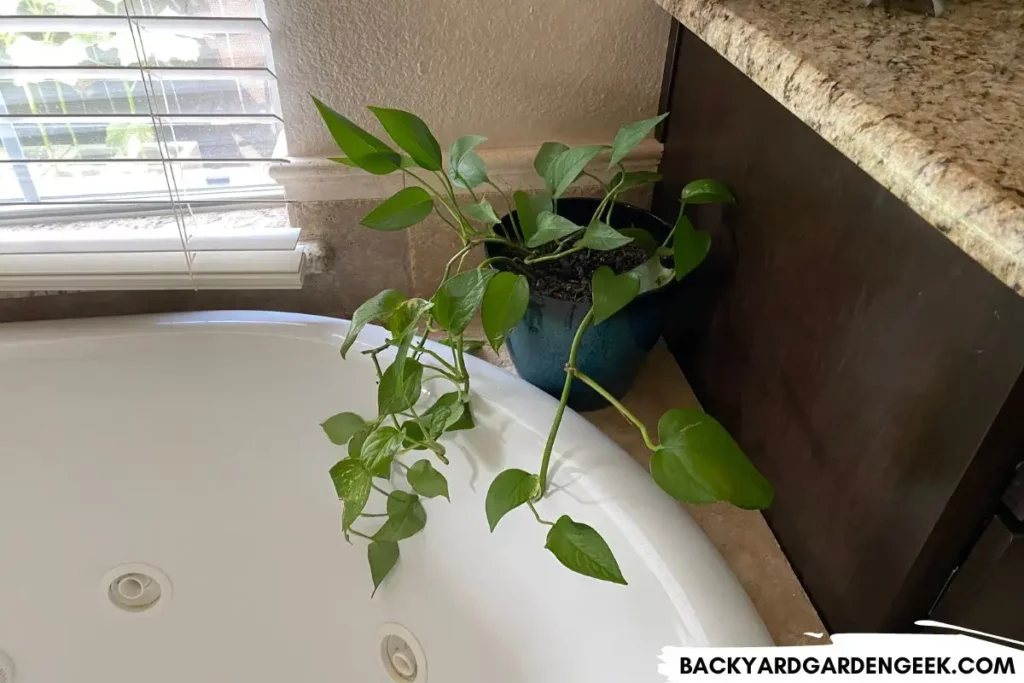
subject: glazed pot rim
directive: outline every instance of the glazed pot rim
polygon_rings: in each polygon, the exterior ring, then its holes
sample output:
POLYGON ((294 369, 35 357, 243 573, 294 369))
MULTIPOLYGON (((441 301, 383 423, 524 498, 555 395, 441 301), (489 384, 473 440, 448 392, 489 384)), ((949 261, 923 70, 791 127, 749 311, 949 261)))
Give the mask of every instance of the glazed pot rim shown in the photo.
MULTIPOLYGON (((657 289, 648 291, 638 295, 622 309, 625 310, 633 306, 636 302, 650 298, 656 295, 664 293, 679 282, 674 279, 665 285, 657 289)), ((561 299, 542 294, 535 293, 531 286, 530 297, 545 301, 549 301, 567 305, 592 305, 592 299, 578 301, 561 299)), ((666 233, 671 230, 671 226, 665 221, 648 209, 643 208, 630 203, 616 201, 615 204, 620 207, 625 207, 648 215, 663 226, 666 233)), ((558 201, 585 201, 596 205, 602 200, 591 197, 563 197, 558 201)), ((517 211, 513 210, 502 215, 500 226, 504 226, 506 219, 517 211)), ((501 271, 508 271, 508 269, 498 264, 490 264, 494 269, 501 271)), ((484 243, 485 255, 490 256, 491 245, 484 243)))

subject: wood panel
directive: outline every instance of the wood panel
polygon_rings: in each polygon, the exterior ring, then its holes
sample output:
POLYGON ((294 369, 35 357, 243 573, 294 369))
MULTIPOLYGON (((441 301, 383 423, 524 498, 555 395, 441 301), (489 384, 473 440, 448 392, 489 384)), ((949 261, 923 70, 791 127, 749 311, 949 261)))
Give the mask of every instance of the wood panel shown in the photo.
POLYGON ((738 206, 697 212, 694 219, 714 233, 713 257, 684 283, 665 336, 702 401, 723 420, 777 488, 776 503, 765 515, 829 627, 838 631, 908 628, 913 618, 924 616, 949 574, 988 519, 1024 448, 1024 418, 1005 406, 1014 384, 1024 388, 1024 302, 696 37, 683 30, 676 55, 662 169, 665 179, 655 195, 655 211, 670 218, 683 183, 698 177, 716 177, 734 188, 738 206))

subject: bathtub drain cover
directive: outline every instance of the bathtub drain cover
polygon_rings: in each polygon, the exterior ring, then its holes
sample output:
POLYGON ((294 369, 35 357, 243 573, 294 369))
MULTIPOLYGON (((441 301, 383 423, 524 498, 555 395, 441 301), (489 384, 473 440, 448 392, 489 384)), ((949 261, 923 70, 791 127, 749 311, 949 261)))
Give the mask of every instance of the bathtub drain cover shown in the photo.
POLYGON ((169 578, 156 568, 141 564, 128 564, 113 569, 104 576, 104 587, 108 600, 116 607, 128 613, 141 613, 150 611, 168 601, 171 595, 171 588, 169 578))
POLYGON ((422 649, 413 635, 405 628, 396 624, 388 624, 381 628, 379 635, 380 641, 380 654, 385 670, 396 683, 426 683, 426 659, 422 649))

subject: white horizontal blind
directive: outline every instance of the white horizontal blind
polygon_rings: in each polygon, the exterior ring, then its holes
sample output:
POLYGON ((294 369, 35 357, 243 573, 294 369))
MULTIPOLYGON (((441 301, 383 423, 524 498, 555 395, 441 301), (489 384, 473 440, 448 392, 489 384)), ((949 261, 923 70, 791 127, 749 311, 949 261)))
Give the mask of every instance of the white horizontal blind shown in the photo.
POLYGON ((297 229, 290 228, 283 208, 274 211, 265 207, 283 204, 283 191, 268 175, 272 163, 283 161, 286 151, 269 38, 261 0, 0 0, 0 290, 155 287, 300 286, 303 263, 297 229), (256 202, 264 209, 235 212, 230 209, 256 202))

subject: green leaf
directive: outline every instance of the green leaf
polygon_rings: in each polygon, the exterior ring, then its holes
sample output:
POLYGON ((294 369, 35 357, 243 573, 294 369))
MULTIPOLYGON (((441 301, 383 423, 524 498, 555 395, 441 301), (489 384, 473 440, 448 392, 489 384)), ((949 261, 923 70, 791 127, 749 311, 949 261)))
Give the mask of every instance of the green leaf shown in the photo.
POLYGON ((411 419, 401 424, 402 431, 407 435, 404 443, 404 447, 416 450, 423 450, 429 447, 424 443, 426 439, 421 428, 418 423, 411 419), (417 442, 424 445, 419 445, 417 442))
POLYGON ((659 421, 658 432, 661 445, 654 453, 650 465, 651 474, 658 485, 673 497, 683 502, 702 503, 726 501, 744 509, 765 509, 771 504, 773 497, 772 485, 757 471, 725 428, 713 418, 698 408, 683 408, 668 411, 659 421))
POLYGON ((488 180, 485 164, 474 150, 478 145, 486 141, 486 137, 475 135, 468 135, 457 138, 452 144, 449 151, 449 163, 448 174, 450 179, 455 186, 466 189, 473 189, 488 180))
POLYGON ((446 453, 445 447, 441 444, 435 441, 430 443, 424 435, 421 426, 413 420, 409 420, 402 424, 402 430, 407 434, 404 442, 403 447, 407 449, 418 450, 425 450, 429 449, 440 457, 444 457, 446 453))
POLYGON ((675 279, 679 280, 700 265, 709 253, 711 245, 711 235, 705 231, 695 229, 691 222, 681 211, 675 228, 673 248, 675 279))
POLYGON ((483 331, 491 347, 497 351, 501 349, 502 345, 521 320, 529 303, 529 284, 524 275, 503 271, 492 277, 483 296, 483 304, 479 313, 483 323, 483 331))
POLYGON ((668 116, 668 112, 653 118, 625 125, 620 128, 613 141, 611 158, 608 168, 611 168, 617 164, 625 157, 655 128, 658 123, 668 116))
POLYGON ((419 323, 434 305, 430 302, 419 298, 413 298, 402 302, 395 308, 387 322, 387 326, 394 339, 399 339, 416 330, 419 323))
POLYGON ((616 187, 617 185, 616 193, 621 193, 636 187, 651 183, 655 183, 662 180, 661 174, 649 171, 627 171, 624 175, 621 171, 612 179, 611 186, 616 187))
POLYGON ((372 541, 368 546, 368 557, 374 589, 370 597, 374 596, 381 583, 394 567, 400 557, 399 543, 391 541, 372 541))
POLYGON ((624 585, 628 584, 622 575, 616 560, 608 545, 596 530, 585 524, 574 522, 568 515, 562 515, 548 532, 545 546, 567 568, 580 574, 601 580, 624 585))
POLYGON ((379 293, 359 306, 354 313, 341 349, 342 359, 354 343, 360 331, 370 322, 377 319, 387 320, 400 303, 407 299, 399 290, 389 289, 379 293))
POLYGON ((513 199, 519 224, 523 232, 525 241, 529 241, 537 231, 537 218, 542 212, 553 212, 553 204, 550 193, 542 192, 530 195, 522 191, 516 191, 513 195, 513 199))
POLYGON ((385 370, 378 387, 378 412, 382 415, 394 414, 405 411, 414 406, 420 397, 423 367, 418 361, 408 358, 402 368, 397 368, 394 363, 385 370))
POLYGON ((423 416, 428 431, 435 439, 442 434, 445 428, 452 417, 452 407, 443 405, 439 406, 436 404, 431 408, 433 409, 429 417, 423 416))
POLYGON ((410 186, 398 191, 361 219, 361 224, 372 229, 383 231, 392 231, 405 229, 422 221, 429 215, 433 208, 433 200, 424 188, 417 186, 410 186))
POLYGON ((379 139, 358 126, 350 120, 333 109, 317 98, 313 97, 314 102, 329 131, 339 147, 353 164, 370 173, 377 175, 386 175, 400 168, 400 155, 379 139))
POLYGON ((663 287, 672 281, 673 277, 673 270, 665 267, 661 263, 660 259, 656 256, 627 272, 631 276, 636 278, 640 282, 639 294, 643 294, 663 287))
POLYGON ((444 329, 454 334, 462 333, 473 317, 483 298, 487 282, 495 274, 493 270, 474 269, 459 274, 445 281, 433 296, 433 318, 444 329))
POLYGON ((553 159, 569 149, 569 147, 559 142, 545 142, 540 147, 535 157, 534 163, 534 167, 541 178, 545 177, 548 168, 553 159))
POLYGON ((468 404, 462 401, 457 392, 449 392, 439 397, 435 403, 423 413, 422 417, 427 420, 429 425, 436 427, 436 431, 432 431, 432 436, 436 438, 446 431, 456 431, 460 429, 459 424, 464 420, 464 416, 468 413, 468 404), (440 420, 440 416, 444 416, 444 420, 440 420))
MULTIPOLYGON (((436 401, 435 406, 446 406, 450 408, 451 412, 449 420, 446 424, 445 431, 458 431, 472 429, 475 425, 473 420, 469 403, 456 392, 451 392, 443 395, 436 401)), ((433 405, 427 412, 434 408, 433 405)))
POLYGON ((374 541, 386 541, 397 542, 410 537, 422 530, 426 522, 426 513, 421 503, 418 495, 396 490, 390 493, 387 502, 387 509, 388 519, 373 536, 374 541))
POLYGON ((352 458, 347 458, 339 462, 329 471, 338 495, 344 502, 342 526, 346 535, 351 526, 364 509, 370 493, 372 481, 371 474, 360 460, 352 458))
POLYGON ((470 217, 484 224, 489 226, 497 224, 501 222, 496 213, 493 207, 487 199, 483 199, 479 202, 468 205, 464 208, 465 213, 470 217))
POLYGON ((426 124, 418 116, 402 110, 369 106, 368 109, 375 115, 394 142, 402 149, 408 153, 418 166, 427 170, 438 171, 442 169, 442 156, 440 146, 426 124))
POLYGON ((518 469, 509 469, 498 474, 489 487, 485 502, 486 516, 492 533, 502 517, 512 510, 528 502, 539 494, 539 481, 537 476, 518 469))
POLYGON ((391 464, 396 453, 402 448, 405 438, 405 433, 390 426, 379 426, 367 436, 361 450, 359 458, 368 471, 374 476, 386 479, 390 478, 391 464))
POLYGON ((459 419, 446 429, 449 431, 454 431, 471 430, 476 426, 472 414, 471 408, 468 403, 464 403, 463 413, 459 419))
POLYGON ((348 452, 350 458, 358 460, 364 443, 369 434, 377 427, 376 423, 367 423, 354 433, 348 444, 348 452))
POLYGON ((596 145, 569 149, 554 157, 548 165, 544 176, 545 182, 553 198, 558 199, 565 191, 582 173, 584 169, 599 153, 608 148, 606 145, 596 145))
POLYGON ((337 494, 340 499, 359 498, 362 494, 362 488, 369 488, 369 473, 361 461, 351 458, 346 458, 335 464, 330 470, 330 475, 335 486, 337 494))
POLYGON ((729 190, 722 184, 712 179, 700 179, 688 183, 681 192, 681 201, 690 204, 721 203, 735 203, 735 199, 729 190))
POLYGON ((586 229, 582 238, 574 245, 600 251, 608 251, 620 248, 632 242, 632 238, 621 233, 603 221, 593 221, 586 229))
POLYGON ((653 256, 656 252, 658 247, 658 243, 650 233, 644 229, 633 227, 618 230, 620 233, 633 239, 633 244, 641 248, 647 252, 648 256, 653 256))
POLYGON ((584 228, 574 223, 568 219, 548 211, 543 211, 537 217, 537 224, 536 231, 527 240, 527 246, 534 248, 571 235, 584 228))
POLYGON ((430 461, 424 459, 416 462, 407 472, 407 479, 411 487, 419 494, 428 498, 443 496, 450 501, 448 484, 446 478, 434 468, 430 461))
POLYGON ((482 323, 485 334, 492 348, 497 352, 507 337, 523 317, 528 307, 530 292, 528 280, 525 276, 504 271, 496 274, 487 284, 482 303, 482 323))
POLYGON ((601 266, 594 274, 592 280, 592 294, 595 325, 609 318, 630 303, 638 294, 640 290, 640 283, 638 279, 628 273, 616 275, 609 266, 601 266))
POLYGON ((338 445, 345 445, 351 438, 365 423, 362 417, 356 413, 348 412, 342 412, 331 417, 320 424, 323 430, 333 444, 338 445))

